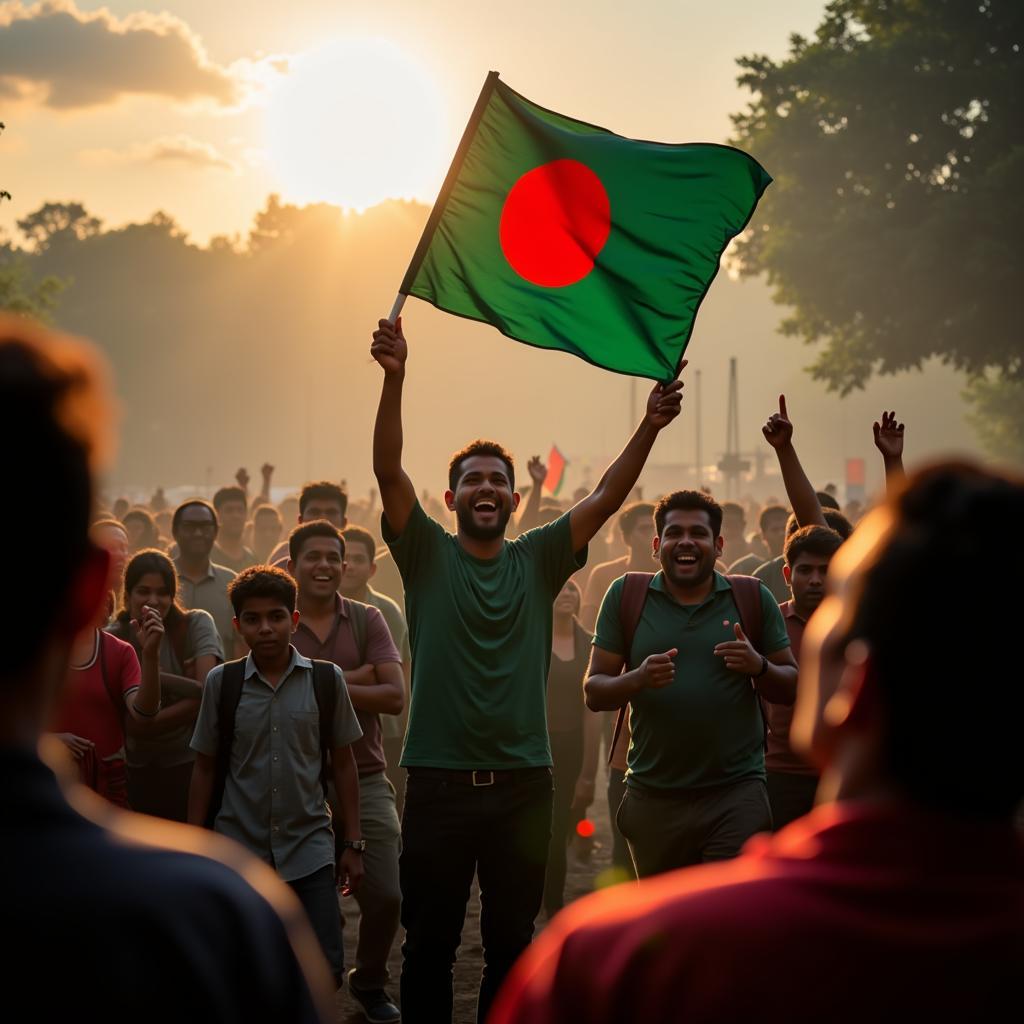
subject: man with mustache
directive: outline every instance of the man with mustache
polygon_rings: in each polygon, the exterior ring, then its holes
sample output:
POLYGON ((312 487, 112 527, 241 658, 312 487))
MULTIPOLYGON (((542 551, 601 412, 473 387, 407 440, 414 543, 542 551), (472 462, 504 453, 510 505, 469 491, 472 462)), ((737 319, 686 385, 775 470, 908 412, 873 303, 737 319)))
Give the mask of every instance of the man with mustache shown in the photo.
POLYGON ((612 584, 602 604, 585 692, 588 706, 595 712, 629 706, 631 731, 626 792, 617 815, 618 826, 628 842, 639 877, 644 877, 692 864, 734 857, 749 836, 772 827, 765 782, 764 727, 758 699, 793 704, 797 673, 782 615, 769 590, 760 585, 761 653, 746 639, 730 581, 714 570, 723 548, 721 506, 703 491, 679 491, 661 498, 655 510, 655 550, 662 568, 651 580, 631 638, 622 624, 626 576, 612 584))
POLYGON ((495 441, 474 441, 451 458, 445 503, 458 519, 455 536, 425 514, 402 464, 402 398, 408 349, 400 321, 380 321, 370 351, 385 372, 374 434, 374 467, 383 507, 382 531, 403 577, 412 644, 412 701, 402 764, 409 772, 402 831, 402 922, 406 930, 401 991, 404 1020, 448 1021, 452 1013, 452 972, 474 874, 480 879, 484 965, 477 1015, 482 1022, 508 970, 531 940, 542 897, 552 810, 551 756, 547 732, 545 687, 552 647, 552 602, 568 578, 585 564, 588 542, 627 499, 658 435, 680 412, 682 382, 655 385, 635 434, 592 492, 554 521, 507 541, 505 529, 519 502, 511 455, 495 441))

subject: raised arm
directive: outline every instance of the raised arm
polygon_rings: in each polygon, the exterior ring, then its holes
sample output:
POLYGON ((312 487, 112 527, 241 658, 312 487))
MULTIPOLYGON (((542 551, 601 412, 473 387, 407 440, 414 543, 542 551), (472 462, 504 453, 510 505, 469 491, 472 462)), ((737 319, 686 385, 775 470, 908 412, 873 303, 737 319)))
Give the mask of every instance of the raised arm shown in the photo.
POLYGON ((264 463, 261 467, 262 484, 259 499, 266 503, 272 503, 270 498, 272 479, 275 467, 268 463, 264 463))
POLYGON ((902 480, 905 474, 903 465, 904 431, 904 423, 897 423, 896 412, 883 411, 881 423, 876 421, 873 425, 874 443, 882 455, 885 469, 887 490, 891 492, 902 480))
POLYGON ((538 456, 533 456, 529 461, 527 468, 531 481, 531 491, 518 517, 518 529, 521 534, 539 525, 540 506, 543 486, 547 476, 547 467, 538 456))
MULTIPOLYGON (((650 393, 644 418, 621 453, 605 472, 594 490, 570 510, 570 517, 573 549, 579 551, 594 537, 605 523, 621 506, 635 485, 658 435, 680 412, 683 383, 677 379, 667 384, 657 384, 650 393)), ((687 365, 685 360, 679 370, 687 365)))
POLYGON ((827 526, 816 492, 805 473, 792 443, 793 425, 788 416, 785 395, 779 395, 779 412, 772 414, 762 429, 764 436, 770 445, 775 449, 788 499, 799 526, 818 525, 827 526))
POLYGON ((394 324, 386 320, 380 320, 371 345, 371 354, 384 370, 384 376, 373 437, 373 467, 379 490, 383 511, 392 530, 398 535, 403 531, 416 502, 415 488, 402 466, 403 431, 402 420, 402 400, 407 354, 407 345, 400 316, 394 324))

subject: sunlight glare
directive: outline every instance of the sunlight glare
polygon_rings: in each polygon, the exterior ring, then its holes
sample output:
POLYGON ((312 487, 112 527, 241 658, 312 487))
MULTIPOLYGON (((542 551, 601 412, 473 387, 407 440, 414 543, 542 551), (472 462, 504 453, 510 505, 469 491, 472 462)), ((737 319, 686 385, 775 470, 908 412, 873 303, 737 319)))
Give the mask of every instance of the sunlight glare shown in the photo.
POLYGON ((267 110, 266 131, 270 165, 284 199, 302 203, 325 201, 360 211, 387 198, 412 198, 433 202, 451 156, 440 92, 428 73, 391 42, 374 38, 338 39, 290 59, 289 70, 272 90, 267 110))

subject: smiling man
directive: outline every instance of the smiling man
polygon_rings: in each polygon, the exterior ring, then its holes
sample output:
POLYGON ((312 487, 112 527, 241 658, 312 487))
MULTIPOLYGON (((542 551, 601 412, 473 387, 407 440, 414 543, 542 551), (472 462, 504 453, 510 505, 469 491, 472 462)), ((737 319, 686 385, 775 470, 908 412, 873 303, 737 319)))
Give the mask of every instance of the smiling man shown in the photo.
POLYGON ((743 632, 730 581, 714 570, 723 548, 721 507, 703 491, 679 491, 664 497, 655 508, 656 549, 662 569, 651 579, 635 629, 624 623, 625 577, 613 583, 602 604, 585 692, 588 706, 597 712, 630 705, 631 738, 625 793, 616 820, 629 845, 640 878, 683 866, 733 857, 752 834, 772 827, 765 782, 764 728, 758 699, 793 704, 797 673, 781 612, 767 588, 760 587, 762 654, 755 650, 743 632))
POLYGON ((383 505, 383 533, 405 583, 413 656, 412 704, 402 763, 409 770, 400 868, 406 938, 403 948, 402 1008, 405 1021, 451 1019, 452 973, 474 874, 480 879, 484 965, 477 1015, 482 1022, 508 970, 531 939, 543 892, 552 810, 552 763, 546 724, 546 684, 552 645, 552 603, 567 579, 585 563, 588 542, 623 503, 636 481, 657 436, 680 412, 681 381, 653 388, 642 423, 593 492, 553 522, 506 541, 506 526, 519 501, 511 455, 495 441, 475 441, 451 457, 445 501, 458 520, 455 536, 427 516, 402 465, 403 430, 401 406, 408 346, 400 325, 381 320, 370 351, 385 372, 374 434, 374 468, 383 505))

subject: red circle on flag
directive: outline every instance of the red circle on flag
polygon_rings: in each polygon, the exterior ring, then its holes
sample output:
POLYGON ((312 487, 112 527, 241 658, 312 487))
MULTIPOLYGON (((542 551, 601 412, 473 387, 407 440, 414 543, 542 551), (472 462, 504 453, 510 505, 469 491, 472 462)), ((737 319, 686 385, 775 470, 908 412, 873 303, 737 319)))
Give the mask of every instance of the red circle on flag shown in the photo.
POLYGON ((576 830, 579 835, 584 838, 587 838, 594 835, 595 831, 595 825, 590 819, 581 819, 576 826, 576 830))
POLYGON ((610 230, 610 199, 601 181, 593 170, 577 160, 561 159, 537 167, 521 176, 506 196, 500 220, 499 235, 503 253, 515 272, 531 283, 546 287, 564 287, 575 283, 587 276, 593 268, 595 259, 607 241, 610 230))

